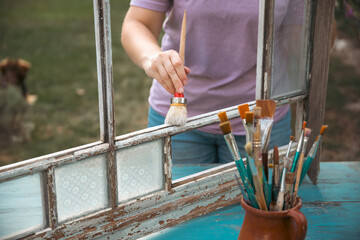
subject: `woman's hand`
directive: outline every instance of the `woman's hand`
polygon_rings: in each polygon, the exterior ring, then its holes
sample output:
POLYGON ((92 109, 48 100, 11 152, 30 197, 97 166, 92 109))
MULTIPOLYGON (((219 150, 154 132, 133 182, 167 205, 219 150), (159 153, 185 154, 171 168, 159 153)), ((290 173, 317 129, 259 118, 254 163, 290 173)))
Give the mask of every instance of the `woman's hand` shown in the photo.
POLYGON ((181 58, 177 52, 173 50, 167 50, 169 51, 159 52, 154 54, 149 57, 143 57, 142 61, 144 70, 149 77, 154 78, 171 94, 176 94, 174 92, 183 93, 184 87, 188 82, 187 76, 190 72, 189 68, 184 66, 183 62, 181 58))
POLYGON ((163 52, 158 44, 158 40, 161 30, 162 24, 165 18, 165 12, 159 12, 133 6, 130 6, 129 10, 126 15, 123 25, 121 39, 124 49, 133 61, 134 63, 143 68, 148 76, 157 80, 169 93, 174 94, 177 92, 182 93, 187 82, 187 75, 191 70, 185 66, 179 54, 173 50, 165 51, 163 52))

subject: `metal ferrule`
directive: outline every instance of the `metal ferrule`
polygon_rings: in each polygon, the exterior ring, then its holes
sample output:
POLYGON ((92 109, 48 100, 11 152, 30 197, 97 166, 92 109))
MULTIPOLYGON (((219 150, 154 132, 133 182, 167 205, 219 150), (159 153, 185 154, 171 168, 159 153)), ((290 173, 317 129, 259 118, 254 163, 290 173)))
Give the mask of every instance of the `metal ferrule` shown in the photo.
POLYGON ((266 119, 261 119, 260 128, 261 128, 262 136, 262 150, 267 150, 270 138, 270 135, 272 127, 272 119, 270 119, 264 118, 266 119))
POLYGON ((285 177, 287 170, 285 167, 283 169, 281 181, 280 188, 280 190, 278 191, 285 192, 285 177))
POLYGON ((301 152, 302 146, 304 144, 302 144, 304 137, 304 131, 302 131, 301 134, 300 138, 298 143, 296 152, 301 152))
POLYGON ((187 102, 186 98, 178 97, 175 97, 171 98, 171 104, 175 103, 182 104, 186 105, 187 103, 187 102))
POLYGON ((316 152, 318 148, 320 140, 320 137, 313 145, 308 154, 308 156, 313 157, 311 158, 315 158, 316 152))
POLYGON ((289 157, 291 149, 293 142, 294 141, 290 141, 289 145, 288 143, 288 148, 285 156, 288 157, 289 157))
POLYGON ((241 159, 238 148, 236 144, 236 142, 234 136, 230 133, 225 135, 224 134, 224 138, 232 155, 235 160, 239 160, 241 159))
POLYGON ((307 147, 308 140, 308 137, 304 137, 304 139, 302 149, 302 153, 304 153, 304 155, 307 147))
POLYGON ((251 142, 252 142, 253 134, 253 127, 248 125, 244 124, 244 127, 246 131, 246 143, 250 141, 251 142))

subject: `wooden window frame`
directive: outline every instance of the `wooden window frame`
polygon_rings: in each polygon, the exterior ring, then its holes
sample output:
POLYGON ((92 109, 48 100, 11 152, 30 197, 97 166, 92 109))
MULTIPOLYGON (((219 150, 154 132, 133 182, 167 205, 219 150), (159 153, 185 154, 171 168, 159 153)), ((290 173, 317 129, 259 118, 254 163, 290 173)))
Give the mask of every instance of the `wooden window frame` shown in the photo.
MULTIPOLYGON (((115 130, 111 41, 110 8, 110 0, 93 0, 97 59, 100 120, 100 141, 74 148, 9 165, 0 168, 0 183, 33 174, 42 173, 46 214, 45 220, 47 228, 41 230, 37 229, 16 236, 26 239, 45 238, 82 238, 109 237, 129 239, 135 239, 232 204, 239 203, 241 196, 234 174, 238 173, 234 163, 229 163, 173 181, 171 175, 171 136, 176 134, 219 122, 216 111, 189 118, 185 126, 179 127, 163 125, 142 130, 116 137, 115 130), (109 207, 92 214, 76 218, 59 225, 56 211, 56 194, 54 169, 63 165, 79 161, 104 153, 107 157, 108 194, 109 207), (164 165, 165 189, 124 203, 117 204, 116 150, 161 138, 164 139, 164 165)), ((304 119, 308 120, 309 126, 314 132, 319 131, 324 118, 324 111, 330 46, 331 24, 335 5, 335 1, 319 0, 307 0, 313 8, 306 18, 313 18, 307 58, 307 70, 305 76, 309 82, 306 91, 293 96, 287 96, 276 100, 278 105, 294 103, 298 114, 296 120, 298 126, 304 119)), ((263 47, 272 44, 272 32, 274 0, 267 1, 260 0, 259 33, 259 50, 258 71, 256 99, 263 98, 270 98, 268 90, 271 83, 271 49, 263 47)), ((236 106, 220 110, 227 112, 229 119, 238 118, 239 114, 236 106)), ((312 180, 316 183, 319 157, 310 171, 313 171, 312 180)), ((285 154, 285 146, 280 148, 280 155, 285 154)), ((249 102, 250 108, 254 106, 256 102, 249 102)), ((297 127, 296 134, 301 130, 297 127)))

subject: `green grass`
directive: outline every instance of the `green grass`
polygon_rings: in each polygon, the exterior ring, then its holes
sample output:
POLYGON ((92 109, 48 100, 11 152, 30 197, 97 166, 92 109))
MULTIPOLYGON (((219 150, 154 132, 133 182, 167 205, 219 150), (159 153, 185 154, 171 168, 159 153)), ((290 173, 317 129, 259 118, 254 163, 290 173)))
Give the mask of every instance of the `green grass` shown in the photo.
MULTIPOLYGON (((29 108, 27 119, 36 126, 31 135, 31 140, 20 144, 14 144, 4 147, 0 147, 0 165, 6 164, 43 155, 96 141, 100 139, 98 103, 95 39, 92 1, 84 0, 73 1, 69 0, 56 1, 36 0, 0 0, 0 60, 6 57, 13 58, 22 58, 30 62, 32 66, 26 80, 30 93, 38 96, 37 102, 29 108), (85 89, 85 95, 78 95, 75 89, 85 89)), ((141 70, 133 64, 123 51, 120 41, 121 25, 128 7, 129 1, 111 1, 111 13, 113 56, 113 65, 116 134, 118 135, 146 127, 148 93, 151 82, 141 70)))

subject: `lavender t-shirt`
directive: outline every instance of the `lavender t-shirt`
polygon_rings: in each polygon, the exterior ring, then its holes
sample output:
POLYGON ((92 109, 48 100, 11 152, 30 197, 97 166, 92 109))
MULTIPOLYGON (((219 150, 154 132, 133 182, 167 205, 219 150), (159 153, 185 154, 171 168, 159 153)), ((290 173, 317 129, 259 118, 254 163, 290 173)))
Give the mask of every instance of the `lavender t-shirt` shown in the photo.
MULTIPOLYGON (((131 0, 131 5, 161 12, 166 12, 166 19, 163 25, 164 33, 161 47, 163 51, 172 49, 178 51, 179 45, 182 19, 185 8, 187 12, 187 27, 185 57, 185 65, 191 69, 188 79, 188 83, 185 87, 184 94, 188 101, 187 108, 189 117, 255 100, 256 71, 257 51, 258 19, 259 4, 257 0, 167 0, 131 0)), ((167 114, 170 104, 171 95, 154 79, 150 90, 149 103, 152 108, 163 116, 167 114)), ((245 134, 240 117, 231 121, 233 134, 240 135, 245 134)), ((198 129, 210 133, 221 134, 219 126, 215 124, 198 129)), ((280 119, 288 112, 288 106, 276 108, 275 121, 280 119)), ((279 7, 280 19, 286 14, 286 5, 288 1, 284 1, 284 12, 282 17, 279 7)))

